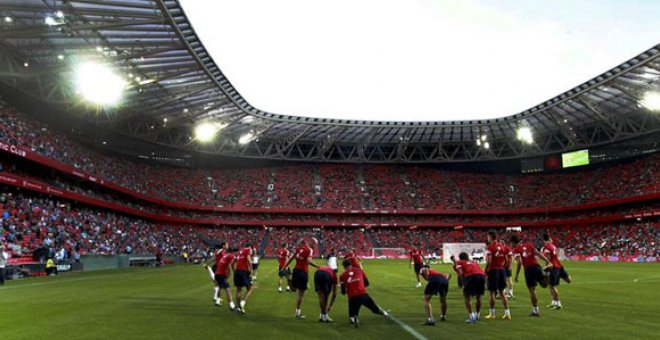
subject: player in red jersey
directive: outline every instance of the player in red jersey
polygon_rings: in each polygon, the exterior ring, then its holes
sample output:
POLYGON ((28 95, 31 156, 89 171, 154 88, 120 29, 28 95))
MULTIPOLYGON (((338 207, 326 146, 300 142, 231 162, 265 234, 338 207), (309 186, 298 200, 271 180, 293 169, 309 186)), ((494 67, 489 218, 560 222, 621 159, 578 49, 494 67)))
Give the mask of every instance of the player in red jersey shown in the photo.
POLYGON ((350 260, 352 265, 352 266, 362 268, 362 259, 356 255, 355 250, 351 247, 345 255, 344 254, 344 259, 350 260))
MULTIPOLYGON (((230 290, 229 280, 228 280, 231 270, 235 270, 235 266, 236 260, 234 255, 230 252, 225 252, 222 256, 222 258, 218 261, 215 273, 215 280, 219 288, 224 291, 229 302, 229 308, 233 311, 236 307, 232 298, 230 290)), ((222 294, 220 292, 219 296, 222 294)))
POLYGON ((416 278, 417 282, 416 284, 416 288, 421 288, 420 271, 423 265, 425 260, 420 249, 420 244, 416 244, 416 247, 411 249, 409 252, 410 260, 409 267, 414 265, 414 271, 416 278))
MULTIPOLYGON (((457 263, 455 258, 453 255, 449 257, 452 263, 452 267, 455 272, 458 273, 457 267, 457 263)), ((457 285, 459 289, 462 289, 463 287, 463 278, 461 275, 457 275, 457 285)))
POLYGON ((222 306, 222 300, 219 294, 220 288, 216 281, 215 274, 218 264, 222 258, 227 248, 227 244, 224 242, 220 242, 222 243, 216 245, 212 258, 204 264, 214 285, 213 292, 213 301, 215 306, 222 306), (213 262, 213 267, 208 265, 213 262))
POLYGON ((427 321, 421 325, 431 326, 435 325, 435 321, 432 315, 432 311, 431 300, 434 296, 438 295, 440 299, 441 309, 441 313, 440 320, 445 322, 446 318, 447 306, 446 297, 449 287, 449 280, 451 276, 448 274, 444 274, 431 269, 430 266, 423 266, 420 271, 420 274, 428 283, 424 291, 424 305, 427 315, 427 321))
POLYGON ((524 267, 526 285, 528 288, 532 305, 532 311, 528 316, 536 317, 540 316, 538 305, 538 298, 536 292, 536 287, 539 283, 544 289, 547 285, 547 279, 543 272, 541 267, 538 262, 537 258, 543 259, 546 263, 546 266, 549 262, 548 259, 534 247, 534 245, 528 242, 521 243, 520 239, 518 235, 512 235, 511 240, 512 245, 515 247, 513 251, 517 264, 515 278, 515 282, 518 282, 518 279, 521 267, 524 267))
POLYGON ((295 316, 298 319, 304 319, 301 308, 304 294, 307 289, 308 281, 308 265, 316 268, 320 267, 312 261, 313 250, 308 245, 306 240, 302 239, 297 250, 290 257, 284 266, 288 266, 292 262, 295 257, 296 263, 292 276, 292 288, 297 291, 297 296, 295 316))
POLYGON ((488 278, 489 302, 490 312, 486 319, 495 319, 495 306, 496 294, 500 294, 505 310, 503 319, 510 320, 511 318, 508 299, 504 292, 506 285, 506 269, 511 267, 512 251, 508 246, 498 241, 495 231, 488 231, 488 240, 489 244, 486 249, 486 271, 488 278))
POLYGON ((321 312, 319 318, 319 322, 324 322, 328 323, 333 322, 329 315, 329 311, 334 303, 336 296, 336 290, 338 283, 338 279, 334 270, 328 266, 322 266, 315 272, 314 279, 315 291, 318 293, 321 312))
POLYGON ((484 294, 486 282, 486 275, 479 265, 478 263, 469 260, 469 255, 465 252, 461 252, 459 255, 459 259, 455 264, 455 269, 460 277, 461 276, 463 280, 463 294, 466 308, 469 314, 469 318, 465 320, 468 323, 473 324, 477 322, 480 318, 481 302, 481 298, 484 294), (476 302, 475 309, 472 308, 471 299, 474 295, 476 302))
POLYGON ((549 234, 543 234, 544 245, 542 251, 545 256, 550 262, 544 269, 550 273, 549 282, 549 287, 552 298, 552 304, 547 306, 548 308, 559 309, 563 308, 560 301, 558 287, 561 279, 568 283, 572 282, 570 275, 565 270, 558 257, 558 249, 553 243, 552 239, 549 234))
POLYGON ((239 307, 238 312, 245 314, 245 306, 253 290, 252 282, 251 278, 252 274, 252 265, 251 261, 252 255, 252 247, 250 243, 246 243, 245 248, 239 250, 236 255, 236 262, 234 274, 234 284, 236 288, 236 301, 239 307), (241 295, 242 288, 246 288, 246 293, 242 299, 241 295))
POLYGON ((343 266, 345 270, 340 276, 341 290, 342 294, 348 295, 349 303, 349 321, 356 327, 360 326, 358 318, 360 308, 363 305, 369 309, 375 314, 382 315, 389 318, 389 314, 378 306, 369 295, 366 289, 369 285, 369 282, 364 272, 361 268, 353 266, 350 260, 346 259, 343 262, 343 266))
POLYGON ((288 259, 290 255, 290 251, 288 249, 288 244, 284 243, 278 251, 278 291, 282 292, 282 281, 283 277, 287 282, 286 291, 290 291, 290 270, 286 264, 288 259))

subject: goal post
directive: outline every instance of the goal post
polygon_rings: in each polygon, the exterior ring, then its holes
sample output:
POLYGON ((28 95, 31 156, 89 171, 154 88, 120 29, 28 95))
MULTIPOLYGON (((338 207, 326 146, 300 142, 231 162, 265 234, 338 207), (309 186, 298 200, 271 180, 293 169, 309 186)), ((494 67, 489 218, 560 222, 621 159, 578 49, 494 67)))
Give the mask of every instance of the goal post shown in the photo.
POLYGON ((408 257, 407 252, 405 248, 372 248, 371 258, 380 259, 400 259, 408 257))
POLYGON ((458 255, 462 252, 466 252, 470 258, 470 260, 474 260, 481 261, 485 259, 486 243, 443 243, 442 248, 442 258, 444 263, 451 263, 450 257, 453 255, 458 259, 458 255))

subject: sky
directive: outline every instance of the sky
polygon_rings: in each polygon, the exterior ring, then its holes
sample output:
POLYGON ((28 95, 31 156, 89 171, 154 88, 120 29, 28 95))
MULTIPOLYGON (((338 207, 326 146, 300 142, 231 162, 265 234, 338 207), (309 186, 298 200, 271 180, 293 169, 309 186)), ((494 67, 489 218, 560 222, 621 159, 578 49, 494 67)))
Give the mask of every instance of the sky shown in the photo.
POLYGON ((496 118, 519 113, 590 79, 660 43, 660 0, 554 0, 459 0, 455 1, 427 0, 180 0, 185 12, 202 42, 231 83, 252 106, 267 112, 299 116, 361 120, 414 121, 446 121, 496 118))

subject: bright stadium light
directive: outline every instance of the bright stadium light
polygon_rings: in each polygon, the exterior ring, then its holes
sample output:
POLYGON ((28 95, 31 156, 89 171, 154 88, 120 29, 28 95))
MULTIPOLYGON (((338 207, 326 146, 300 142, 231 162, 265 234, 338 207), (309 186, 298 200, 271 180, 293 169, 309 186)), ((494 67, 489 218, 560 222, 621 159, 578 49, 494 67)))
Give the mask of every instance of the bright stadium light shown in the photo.
POLYGON ((489 149, 490 147, 489 142, 484 142, 483 146, 484 146, 485 149, 489 149))
POLYGON ((57 24, 56 20, 53 18, 49 16, 47 16, 44 20, 45 24, 49 26, 52 26, 57 24))
POLYGON ((4 21, 7 23, 11 23, 13 20, 13 18, 9 16, 5 16, 4 21))
POLYGON ((226 124, 216 122, 207 121, 198 123, 195 127, 194 132, 195 138, 198 142, 205 143, 211 142, 215 137, 219 131, 226 127, 226 124))
POLYGON ((522 142, 528 144, 532 144, 533 142, 533 136, 531 128, 526 126, 525 126, 518 128, 517 135, 517 139, 522 142))
POLYGON ((242 145, 248 144, 250 142, 255 139, 256 136, 254 132, 250 131, 251 132, 246 133, 239 138, 238 142, 242 145))
POLYGON ((660 92, 656 91, 649 91, 644 94, 644 95, 640 102, 643 106, 652 111, 660 111, 660 92))
POLYGON ((126 83, 123 79, 116 74, 108 66, 92 62, 87 62, 78 66, 75 73, 77 90, 86 100, 100 105, 111 106, 118 103, 122 96, 126 83))

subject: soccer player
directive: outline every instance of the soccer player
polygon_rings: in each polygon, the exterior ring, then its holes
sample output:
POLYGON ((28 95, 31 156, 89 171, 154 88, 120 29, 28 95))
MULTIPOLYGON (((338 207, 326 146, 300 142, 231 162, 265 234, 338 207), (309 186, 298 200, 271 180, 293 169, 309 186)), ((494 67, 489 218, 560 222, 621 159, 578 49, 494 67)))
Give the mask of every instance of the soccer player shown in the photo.
POLYGON ((213 255, 213 258, 205 263, 205 267, 209 273, 211 280, 214 284, 213 293, 213 301, 215 306, 222 306, 222 300, 219 294, 220 289, 218 285, 215 277, 217 269, 218 264, 221 260, 226 251, 228 246, 226 242, 222 242, 216 245, 213 255), (212 267, 209 266, 210 263, 214 263, 212 267))
POLYGON ((539 317, 538 298, 536 292, 536 287, 539 283, 544 289, 547 285, 547 278, 543 273, 542 269, 538 262, 537 257, 542 259, 546 262, 546 266, 549 262, 548 259, 534 247, 534 245, 528 242, 521 243, 520 239, 518 235, 511 235, 511 244, 515 247, 513 252, 517 263, 515 277, 515 282, 518 282, 521 265, 524 267, 525 281, 529 291, 531 304, 532 304, 532 311, 528 316, 535 317, 539 317))
POLYGON ((252 278, 251 278, 253 282, 257 280, 257 272, 259 265, 260 256, 259 255, 256 247, 252 247, 252 255, 251 259, 252 265, 252 278))
MULTIPOLYGON (((511 259, 508 266, 505 268, 506 280, 506 289, 505 287, 504 294, 508 296, 506 297, 509 299, 515 299, 513 292, 512 266, 513 261, 511 259)), ((511 243, 507 243, 506 239, 501 241, 508 246, 511 251, 513 251, 514 247, 511 243)), ((510 255, 513 256, 513 253, 510 255)))
POLYGON ((432 314, 431 300, 434 296, 438 295, 440 299, 441 309, 440 321, 446 321, 447 304, 446 297, 448 291, 450 275, 441 273, 434 270, 427 266, 423 266, 420 271, 420 274, 428 283, 424 291, 424 305, 427 315, 427 321, 421 325, 433 326, 436 324, 432 314))
POLYGON ((420 249, 420 244, 416 244, 416 247, 409 251, 410 260, 409 267, 414 265, 414 271, 416 278, 417 282, 415 288, 421 288, 420 273, 421 268, 424 264, 424 258, 420 249))
POLYGON ((362 268, 362 260, 355 254, 355 250, 351 247, 345 255, 344 254, 344 259, 350 260, 352 265, 352 266, 362 268))
POLYGON ((563 308, 560 301, 558 287, 561 279, 568 283, 572 282, 570 275, 565 270, 558 258, 558 250, 549 234, 543 234, 544 245, 542 251, 546 258, 548 258, 550 262, 545 268, 545 270, 550 272, 549 283, 549 287, 552 298, 552 304, 547 306, 548 308, 559 309, 563 308))
POLYGON ((335 250, 336 249, 332 248, 327 255, 327 259, 328 267, 329 267, 333 270, 335 274, 338 273, 337 255, 335 250))
POLYGON ((346 258, 343 262, 343 266, 345 270, 340 276, 341 290, 342 294, 348 295, 349 313, 349 317, 350 323, 359 328, 359 322, 358 317, 360 308, 363 305, 369 309, 375 314, 389 317, 389 314, 378 306, 369 295, 366 289, 369 285, 369 282, 364 272, 361 268, 352 265, 351 261, 346 258))
POLYGON ((314 280, 315 290, 319 296, 320 308, 321 312, 319 318, 319 322, 323 322, 330 323, 334 321, 329 317, 329 312, 335 300, 338 281, 336 272, 330 266, 320 266, 315 273, 314 280))
POLYGON ((292 262, 295 257, 296 263, 292 276, 292 288, 297 291, 296 309, 295 314, 296 319, 304 319, 301 309, 305 291, 307 290, 308 280, 308 268, 310 265, 316 268, 320 267, 312 261, 313 250, 308 245, 307 240, 302 239, 297 250, 295 252, 288 260, 285 265, 286 268, 292 262))
POLYGON ((236 256, 236 262, 234 274, 234 284, 236 288, 236 301, 239 307, 238 310, 240 313, 245 314, 245 306, 253 290, 251 278, 252 268, 252 264, 250 260, 252 255, 252 247, 250 243, 246 243, 245 248, 239 250, 236 256), (245 296, 241 297, 242 288, 246 289, 245 296))
POLYGON ((287 261, 290 255, 290 251, 288 249, 288 243, 283 243, 281 247, 278 251, 278 292, 282 292, 282 281, 283 277, 287 282, 286 291, 290 291, 290 271, 287 265, 287 261))
POLYGON ((488 279, 489 300, 490 312, 486 318, 491 320, 496 318, 495 313, 495 306, 496 294, 500 295, 505 309, 503 319, 510 320, 511 318, 508 299, 504 292, 506 285, 506 268, 510 267, 512 253, 509 247, 504 244, 499 242, 494 231, 489 231, 487 235, 489 244, 486 249, 486 271, 488 279))
POLYGON ((219 289, 221 290, 217 297, 221 297, 221 291, 225 292, 227 300, 229 301, 229 308, 233 311, 236 307, 233 300, 231 295, 229 281, 228 281, 230 270, 235 270, 235 264, 236 260, 234 255, 230 252, 224 252, 220 261, 218 261, 215 273, 215 281, 219 289))
POLYGON ((481 302, 481 298, 484 294, 486 282, 486 275, 479 265, 479 264, 470 260, 468 254, 462 251, 459 255, 459 259, 455 265, 456 270, 463 280, 463 294, 466 308, 469 314, 469 318, 464 321, 471 324, 476 323, 480 318, 481 302), (476 302, 475 309, 472 308, 471 299, 474 295, 476 302))
MULTIPOLYGON (((454 256, 453 255, 449 257, 452 263, 452 267, 454 271, 458 274, 457 265, 457 261, 456 261, 454 256)), ((463 287, 463 278, 461 275, 457 275, 457 285, 459 289, 462 289, 463 287)))

